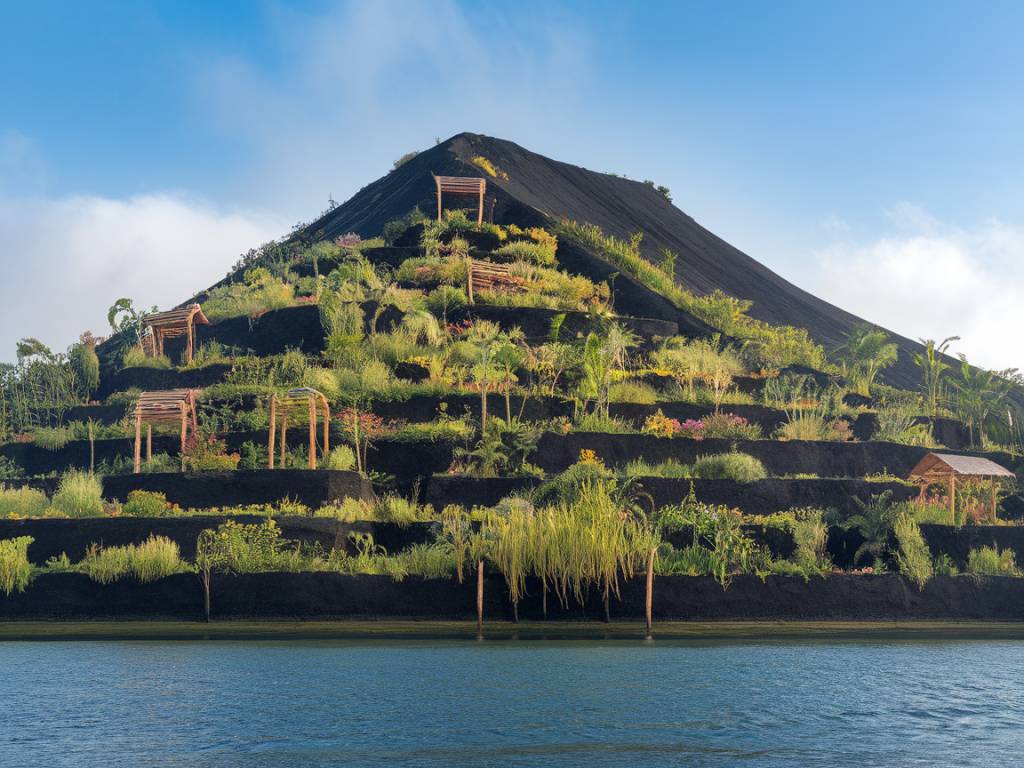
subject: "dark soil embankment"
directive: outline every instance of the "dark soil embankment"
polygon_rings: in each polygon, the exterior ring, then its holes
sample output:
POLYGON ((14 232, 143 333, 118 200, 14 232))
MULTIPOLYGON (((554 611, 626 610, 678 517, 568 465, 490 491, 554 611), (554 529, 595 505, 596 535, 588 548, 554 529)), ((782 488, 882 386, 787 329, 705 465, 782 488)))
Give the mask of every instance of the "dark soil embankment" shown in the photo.
MULTIPOLYGON (((437 204, 432 174, 482 176, 482 171, 468 160, 482 154, 509 177, 488 178, 488 209, 493 198, 495 222, 518 220, 522 225, 541 221, 546 217, 571 219, 599 225, 606 233, 625 239, 635 232, 644 232, 642 252, 655 263, 665 247, 678 254, 675 270, 677 280, 701 295, 719 289, 733 296, 754 301, 750 314, 767 322, 807 328, 813 338, 830 348, 840 345, 851 330, 863 320, 800 289, 706 229, 669 202, 651 186, 607 174, 595 172, 538 155, 508 141, 465 132, 423 152, 399 168, 365 187, 351 199, 309 226, 308 231, 331 237, 353 230, 367 237, 379 234, 385 222, 409 212, 415 205, 428 212, 437 204)), ((622 290, 616 297, 618 311, 677 320, 687 333, 700 334, 699 323, 642 287, 622 279, 622 290), (633 304, 649 306, 649 311, 636 311, 633 304)), ((909 339, 892 334, 900 347, 899 362, 882 374, 890 383, 905 387, 917 386, 919 377, 910 355, 921 347, 909 339)), ((591 255, 565 254, 582 273, 615 272, 591 255)))
MULTIPOLYGON (((117 546, 141 543, 153 535, 166 537, 177 543, 184 558, 193 559, 195 552, 196 539, 202 530, 216 527, 229 519, 241 524, 257 524, 265 521, 266 517, 251 515, 176 515, 164 517, 148 518, 122 517, 110 518, 0 520, 0 539, 29 536, 34 540, 28 551, 29 561, 40 564, 65 552, 73 563, 83 558, 90 545, 117 546)), ((375 542, 390 552, 398 552, 412 545, 432 541, 436 525, 429 523, 413 523, 403 526, 392 523, 366 522, 346 523, 330 518, 315 518, 299 516, 279 516, 274 518, 283 539, 309 545, 317 544, 325 550, 340 549, 355 553, 350 533, 369 533, 375 542)))
MULTIPOLYGON (((1003 578, 935 577, 921 591, 897 576, 832 576, 826 578, 736 577, 726 590, 710 577, 660 577, 655 580, 653 609, 655 620, 750 619, 774 620, 879 619, 901 620, 924 619, 1004 621, 1024 621, 1024 579, 1003 578)), ((475 615, 475 579, 459 585, 455 580, 409 578, 397 583, 388 577, 326 573, 270 573, 213 577, 212 610, 214 617, 294 618, 347 617, 443 618, 471 620, 475 615)), ((194 574, 182 574, 142 585, 129 580, 101 586, 81 574, 46 574, 36 579, 25 592, 0 597, 0 619, 200 618, 203 598, 198 580, 194 574)), ((644 580, 639 577, 621 584, 621 598, 610 601, 612 619, 642 620, 644 606, 644 580)), ((490 575, 485 584, 485 620, 506 620, 513 617, 503 580, 490 575)), ((592 592, 583 608, 571 603, 566 610, 549 594, 549 619, 598 619, 604 614, 599 596, 592 592)), ((527 596, 519 605, 519 617, 530 620, 543 618, 539 585, 530 581, 527 596)))

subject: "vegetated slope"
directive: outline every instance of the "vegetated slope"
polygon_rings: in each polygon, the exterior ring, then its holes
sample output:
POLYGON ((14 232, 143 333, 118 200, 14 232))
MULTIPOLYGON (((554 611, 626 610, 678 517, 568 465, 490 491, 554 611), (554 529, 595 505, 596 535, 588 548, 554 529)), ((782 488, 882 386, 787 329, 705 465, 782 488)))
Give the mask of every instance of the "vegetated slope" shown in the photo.
MULTIPOLYGON (((332 237, 352 231, 368 237, 379 233, 385 222, 418 206, 426 213, 436 209, 433 174, 486 176, 489 196, 496 196, 496 222, 513 208, 600 226, 606 233, 623 239, 640 230, 644 235, 641 252, 655 262, 661 249, 668 248, 678 254, 675 270, 677 281, 700 295, 719 289, 737 298, 754 301, 749 315, 773 324, 785 324, 804 328, 829 351, 843 343, 846 334, 863 320, 800 289, 705 228, 669 202, 649 185, 553 160, 527 150, 509 141, 464 132, 423 152, 394 171, 359 191, 354 197, 309 226, 309 231, 332 237), (500 172, 492 178, 470 162, 475 156, 486 157, 500 172)), ((892 333, 900 348, 899 362, 885 373, 885 379, 898 386, 916 386, 920 378, 909 354, 922 348, 915 342, 892 333)))

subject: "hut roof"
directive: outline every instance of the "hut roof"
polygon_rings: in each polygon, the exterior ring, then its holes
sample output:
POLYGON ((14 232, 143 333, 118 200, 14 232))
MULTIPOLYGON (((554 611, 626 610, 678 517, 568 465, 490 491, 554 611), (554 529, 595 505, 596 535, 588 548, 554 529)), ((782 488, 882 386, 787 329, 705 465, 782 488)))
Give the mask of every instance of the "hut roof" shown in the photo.
POLYGON ((910 473, 911 478, 947 477, 951 475, 970 477, 1015 477, 1015 473, 988 459, 979 457, 934 453, 929 453, 918 463, 910 473))
POLYGON ((183 308, 151 314, 145 317, 143 321, 144 325, 156 328, 167 328, 184 327, 190 318, 194 324, 209 324, 209 320, 202 311, 199 304, 194 303, 183 308))

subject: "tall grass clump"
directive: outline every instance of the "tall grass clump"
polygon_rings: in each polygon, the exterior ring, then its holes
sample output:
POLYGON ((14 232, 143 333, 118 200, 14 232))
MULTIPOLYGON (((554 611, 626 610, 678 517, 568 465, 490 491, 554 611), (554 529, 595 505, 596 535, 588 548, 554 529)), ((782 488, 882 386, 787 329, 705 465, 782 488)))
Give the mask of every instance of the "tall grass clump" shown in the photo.
POLYGON ((78 569, 85 573, 94 581, 105 584, 131 576, 141 583, 146 583, 188 570, 188 566, 181 558, 177 543, 165 537, 152 535, 141 544, 100 548, 94 544, 87 552, 86 556, 78 565, 78 569))
POLYGON ((703 479, 726 479, 744 483, 765 479, 769 475, 761 461, 751 455, 738 452, 711 455, 705 455, 698 457, 693 466, 692 471, 693 477, 703 479))
POLYGON ((827 540, 828 528, 824 520, 824 512, 820 509, 793 510, 794 520, 790 525, 795 547, 792 559, 804 574, 821 573, 831 569, 832 563, 827 551, 827 540))
POLYGON ((104 510, 102 495, 102 483, 97 476, 84 472, 73 470, 63 474, 57 491, 52 498, 52 507, 57 512, 73 518, 97 516, 103 514, 104 510))
POLYGON ((1014 551, 1008 548, 1001 550, 997 547, 984 546, 979 548, 971 550, 968 555, 967 568, 967 573, 980 576, 1015 576, 1019 574, 1015 561, 1014 551))
POLYGON ((11 539, 0 540, 0 591, 9 596, 13 591, 22 592, 27 586, 32 576, 32 566, 28 559, 27 551, 29 546, 33 541, 32 537, 23 536, 11 539))
POLYGON ((41 517, 46 511, 49 505, 46 495, 41 491, 27 487, 9 488, 0 485, 0 518, 20 518, 41 517))
POLYGON ((934 574, 934 567, 930 552, 921 534, 920 528, 912 516, 902 512, 896 516, 893 522, 893 529, 897 542, 897 549, 895 557, 899 570, 902 575, 921 589, 934 574))

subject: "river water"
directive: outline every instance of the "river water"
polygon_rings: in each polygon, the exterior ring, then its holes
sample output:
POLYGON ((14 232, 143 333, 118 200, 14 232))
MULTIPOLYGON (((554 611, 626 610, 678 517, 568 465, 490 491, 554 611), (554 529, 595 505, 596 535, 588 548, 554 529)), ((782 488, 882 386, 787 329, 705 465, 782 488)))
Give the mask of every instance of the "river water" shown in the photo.
POLYGON ((765 642, 656 640, 650 643, 605 640, 525 641, 348 640, 344 641, 113 641, 0 643, 0 766, 189 766, 587 766, 1007 766, 1024 764, 1024 644, 1009 641, 765 642))

